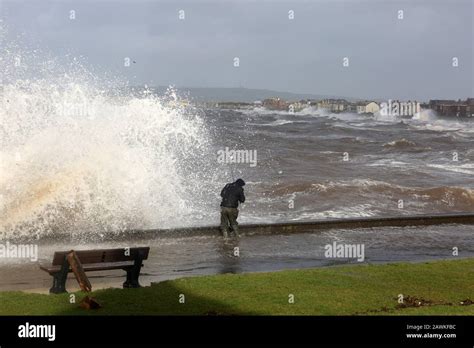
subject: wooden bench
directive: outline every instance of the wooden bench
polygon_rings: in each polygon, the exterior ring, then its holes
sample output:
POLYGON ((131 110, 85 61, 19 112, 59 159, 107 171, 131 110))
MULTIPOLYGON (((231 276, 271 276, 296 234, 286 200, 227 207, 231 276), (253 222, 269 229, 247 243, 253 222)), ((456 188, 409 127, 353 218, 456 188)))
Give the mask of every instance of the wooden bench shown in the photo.
MULTIPOLYGON (((136 288, 140 287, 138 280, 141 268, 143 266, 142 261, 148 259, 149 247, 138 247, 136 248, 102 249, 98 250, 77 250, 76 253, 80 261, 85 272, 121 269, 126 271, 126 280, 123 284, 123 288, 136 288)), ((68 273, 72 271, 66 256, 71 251, 63 251, 59 252, 55 252, 53 258, 52 265, 44 266, 40 266, 41 269, 49 273, 53 278, 53 285, 49 293, 62 293, 66 292, 65 286, 68 273)))

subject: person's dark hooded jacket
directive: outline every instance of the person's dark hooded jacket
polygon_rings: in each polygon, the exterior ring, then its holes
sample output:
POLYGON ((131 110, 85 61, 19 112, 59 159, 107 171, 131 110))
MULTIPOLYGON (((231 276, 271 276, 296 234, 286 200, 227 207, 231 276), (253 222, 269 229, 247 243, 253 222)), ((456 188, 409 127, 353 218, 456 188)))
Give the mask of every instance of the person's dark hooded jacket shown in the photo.
POLYGON ((238 208, 239 203, 245 203, 245 197, 243 187, 245 183, 242 179, 238 179, 235 183, 229 183, 222 189, 221 193, 222 201, 220 206, 230 208, 238 208))

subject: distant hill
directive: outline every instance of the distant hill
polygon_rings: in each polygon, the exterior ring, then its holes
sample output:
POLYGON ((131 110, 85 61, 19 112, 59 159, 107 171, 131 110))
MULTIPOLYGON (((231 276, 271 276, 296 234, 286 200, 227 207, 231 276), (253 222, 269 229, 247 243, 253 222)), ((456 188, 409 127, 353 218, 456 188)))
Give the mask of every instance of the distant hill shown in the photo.
MULTIPOLYGON (((350 101, 355 101, 358 99, 338 96, 310 94, 303 94, 277 91, 262 89, 236 88, 215 88, 193 87, 176 87, 179 95, 188 97, 198 102, 253 102, 257 100, 262 100, 267 98, 276 97, 286 100, 316 99, 335 98, 341 98, 350 101)), ((165 93, 168 87, 166 86, 151 87, 158 95, 160 95, 165 93)), ((137 88, 144 88, 142 87, 134 87, 137 88)))

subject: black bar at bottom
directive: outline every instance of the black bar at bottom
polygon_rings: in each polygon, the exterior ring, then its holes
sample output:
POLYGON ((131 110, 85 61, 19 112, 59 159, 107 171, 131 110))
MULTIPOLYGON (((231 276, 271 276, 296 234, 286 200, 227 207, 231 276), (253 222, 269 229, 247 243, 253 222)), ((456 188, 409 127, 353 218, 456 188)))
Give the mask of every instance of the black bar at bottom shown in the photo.
POLYGON ((0 347, 5 348, 16 345, 51 345, 129 344, 136 346, 147 343, 190 344, 251 343, 269 344, 274 343, 299 344, 305 343, 316 344, 387 344, 398 345, 402 344, 431 346, 441 344, 451 346, 474 346, 474 316, 440 316, 360 317, 356 316, 344 317, 230 317, 166 316, 130 317, 114 316, 62 317, 42 316, 28 317, 16 316, 14 317, 0 317, 0 347), (19 326, 27 324, 31 325, 55 325, 55 341, 48 341, 48 337, 40 338, 19 338, 19 326))

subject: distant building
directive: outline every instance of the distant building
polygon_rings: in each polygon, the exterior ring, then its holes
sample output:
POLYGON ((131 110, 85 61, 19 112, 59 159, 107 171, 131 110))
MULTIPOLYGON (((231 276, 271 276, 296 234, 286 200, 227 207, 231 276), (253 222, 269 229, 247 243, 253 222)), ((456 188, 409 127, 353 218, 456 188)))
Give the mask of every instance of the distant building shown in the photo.
POLYGON ((346 107, 346 111, 348 112, 357 113, 357 112, 358 111, 357 104, 353 103, 349 103, 346 107))
POLYGON ((308 104, 303 101, 298 101, 300 102, 293 102, 289 104, 288 108, 289 112, 298 112, 302 110, 307 107, 308 107, 308 104))
POLYGON ((467 117, 474 117, 474 98, 468 98, 467 101, 467 109, 466 111, 467 117))
POLYGON ((268 109, 271 110, 286 110, 287 112, 289 105, 289 103, 279 98, 271 98, 263 100, 263 106, 268 109))
POLYGON ((373 113, 371 114, 377 113, 380 109, 379 105, 378 104, 374 102, 370 102, 370 103, 366 105, 365 110, 366 113, 373 113))
POLYGON ((324 99, 317 103, 319 109, 326 109, 330 111, 331 112, 339 113, 340 112, 346 111, 348 110, 349 102, 343 99, 324 99))
POLYGON ((372 101, 361 101, 363 102, 358 102, 354 105, 356 105, 357 113, 361 114, 365 113, 369 113, 373 114, 378 112, 380 109, 379 105, 376 103, 372 101))
POLYGON ((458 100, 459 101, 451 100, 430 100, 429 104, 429 108, 436 112, 440 115, 450 117, 462 117, 460 118, 469 117, 474 117, 474 98, 469 98, 464 101, 458 100))
POLYGON ((305 103, 307 107, 308 106, 315 106, 317 107, 319 102, 316 100, 309 99, 300 101, 301 103, 305 103))
POLYGON ((438 113, 441 115, 446 115, 451 114, 454 110, 456 104, 456 100, 430 100, 429 104, 429 108, 438 113))
POLYGON ((365 101, 360 101, 356 103, 355 102, 356 108, 356 112, 359 114, 365 113, 366 111, 366 105, 370 103, 371 102, 365 101))

